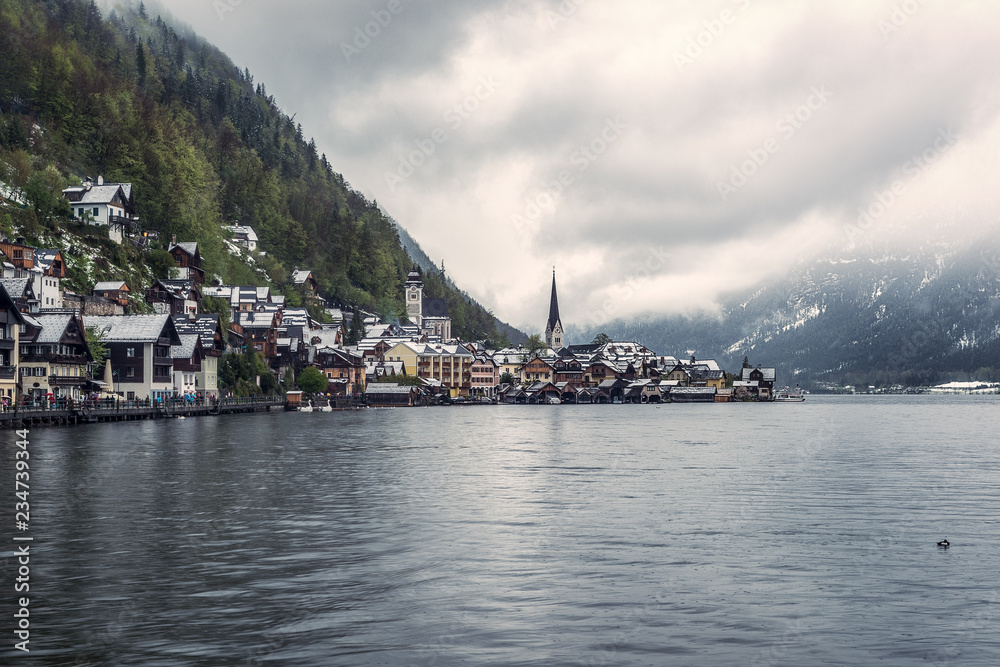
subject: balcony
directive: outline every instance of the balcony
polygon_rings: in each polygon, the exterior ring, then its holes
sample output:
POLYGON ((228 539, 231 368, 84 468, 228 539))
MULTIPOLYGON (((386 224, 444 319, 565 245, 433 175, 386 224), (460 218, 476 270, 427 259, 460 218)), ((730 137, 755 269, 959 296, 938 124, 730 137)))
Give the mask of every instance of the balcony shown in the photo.
POLYGON ((134 230, 136 226, 136 221, 128 217, 113 215, 108 215, 108 222, 110 226, 118 226, 125 230, 134 230))
POLYGON ((12 338, 0 337, 0 350, 15 350, 15 340, 12 338))
POLYGON ((13 366, 0 366, 0 380, 15 380, 17 376, 16 375, 17 369, 13 366))
POLYGON ((62 376, 50 375, 48 378, 49 385, 53 387, 84 386, 87 384, 88 380, 87 376, 62 376))

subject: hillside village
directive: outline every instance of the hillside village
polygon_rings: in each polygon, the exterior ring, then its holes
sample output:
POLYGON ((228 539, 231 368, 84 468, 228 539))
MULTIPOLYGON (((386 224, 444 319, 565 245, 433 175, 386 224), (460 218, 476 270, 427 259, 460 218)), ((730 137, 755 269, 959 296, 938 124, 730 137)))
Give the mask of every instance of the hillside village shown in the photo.
MULTIPOLYGON (((422 274, 416 269, 408 274, 404 289, 408 323, 382 323, 375 315, 331 307, 319 293, 317 280, 309 269, 294 269, 291 280, 303 306, 293 307, 270 287, 207 284, 197 243, 173 237, 164 244, 174 263, 170 276, 146 285, 132 285, 120 280, 96 282, 86 295, 64 289, 67 261, 60 249, 31 247, 20 238, 2 240, 3 272, 0 282, 0 316, 3 326, 0 348, 0 391, 5 406, 69 399, 75 401, 111 394, 127 401, 155 401, 183 396, 216 399, 248 388, 224 377, 221 366, 227 355, 245 355, 262 362, 248 393, 277 393, 294 388, 301 372, 314 367, 326 378, 326 386, 313 393, 367 398, 370 405, 411 405, 442 401, 470 401, 520 403, 645 403, 772 398, 775 370, 745 367, 739 379, 730 382, 716 361, 658 355, 638 342, 605 340, 586 345, 564 345, 554 274, 544 345, 488 350, 482 342, 454 339, 445 301, 425 297, 422 274), (138 297, 150 312, 135 312, 138 297)), ((158 234, 143 230, 135 212, 133 187, 128 183, 106 183, 100 177, 62 191, 76 220, 105 230, 114 243, 158 244, 158 234)), ((230 252, 249 260, 259 241, 251 226, 232 226, 230 252)))

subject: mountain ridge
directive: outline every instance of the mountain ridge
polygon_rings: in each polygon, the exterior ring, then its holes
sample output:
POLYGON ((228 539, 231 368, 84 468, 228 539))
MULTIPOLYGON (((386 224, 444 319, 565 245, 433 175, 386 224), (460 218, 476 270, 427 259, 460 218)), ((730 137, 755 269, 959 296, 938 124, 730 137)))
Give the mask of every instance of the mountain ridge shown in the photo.
POLYGON ((723 297, 721 315, 678 316, 616 322, 575 334, 580 341, 604 331, 615 337, 633 338, 667 355, 692 349, 699 357, 716 357, 729 369, 739 368, 745 356, 755 363, 778 367, 786 381, 817 387, 842 384, 921 385, 951 379, 1000 380, 1000 244, 995 237, 986 237, 963 247, 942 243, 908 251, 872 247, 831 253, 802 264, 781 277, 723 297))

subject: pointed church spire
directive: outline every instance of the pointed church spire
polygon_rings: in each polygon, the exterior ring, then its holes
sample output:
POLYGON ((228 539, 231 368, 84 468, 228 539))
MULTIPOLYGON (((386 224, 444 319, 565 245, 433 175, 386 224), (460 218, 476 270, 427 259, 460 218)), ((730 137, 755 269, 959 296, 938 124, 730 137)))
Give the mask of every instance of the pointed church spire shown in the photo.
POLYGON ((549 314, 545 332, 545 340, 549 348, 558 349, 563 346, 563 328, 560 320, 556 287, 555 268, 553 266, 553 272, 549 314))

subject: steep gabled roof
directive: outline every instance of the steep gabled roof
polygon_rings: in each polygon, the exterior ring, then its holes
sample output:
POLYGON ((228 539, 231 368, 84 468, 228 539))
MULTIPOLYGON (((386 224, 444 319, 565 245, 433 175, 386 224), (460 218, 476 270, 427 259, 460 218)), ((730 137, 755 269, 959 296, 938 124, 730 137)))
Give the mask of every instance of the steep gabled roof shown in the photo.
POLYGON ((179 334, 180 344, 171 346, 171 356, 176 359, 191 359, 195 356, 196 352, 200 346, 200 337, 196 334, 179 334))
POLYGON ((104 291, 130 291, 127 285, 124 281, 102 281, 95 284, 91 292, 104 291))
POLYGON ((178 248, 187 254, 193 257, 198 254, 197 242, 182 242, 180 243, 171 243, 168 247, 168 252, 172 251, 176 248, 178 248))
POLYGON ((59 343, 65 334, 70 322, 74 320, 75 314, 71 312, 50 313, 46 312, 33 314, 30 323, 38 329, 29 342, 42 344, 53 343, 59 343))
POLYGON ((169 338, 172 345, 180 344, 180 339, 170 316, 165 314, 154 314, 150 315, 88 316, 83 320, 86 328, 94 327, 102 338, 102 342, 125 342, 152 343, 163 337, 169 338))
POLYGON ((557 323, 561 324, 559 314, 557 294, 556 287, 555 270, 553 269, 549 314, 547 324, 546 331, 550 331, 554 329, 557 323))
POLYGON ((65 197, 73 204, 94 205, 92 204, 105 205, 111 203, 120 190, 123 204, 128 203, 131 184, 108 183, 101 185, 93 185, 89 189, 82 185, 67 188, 62 191, 65 197), (124 186, 129 186, 127 191, 124 186))

